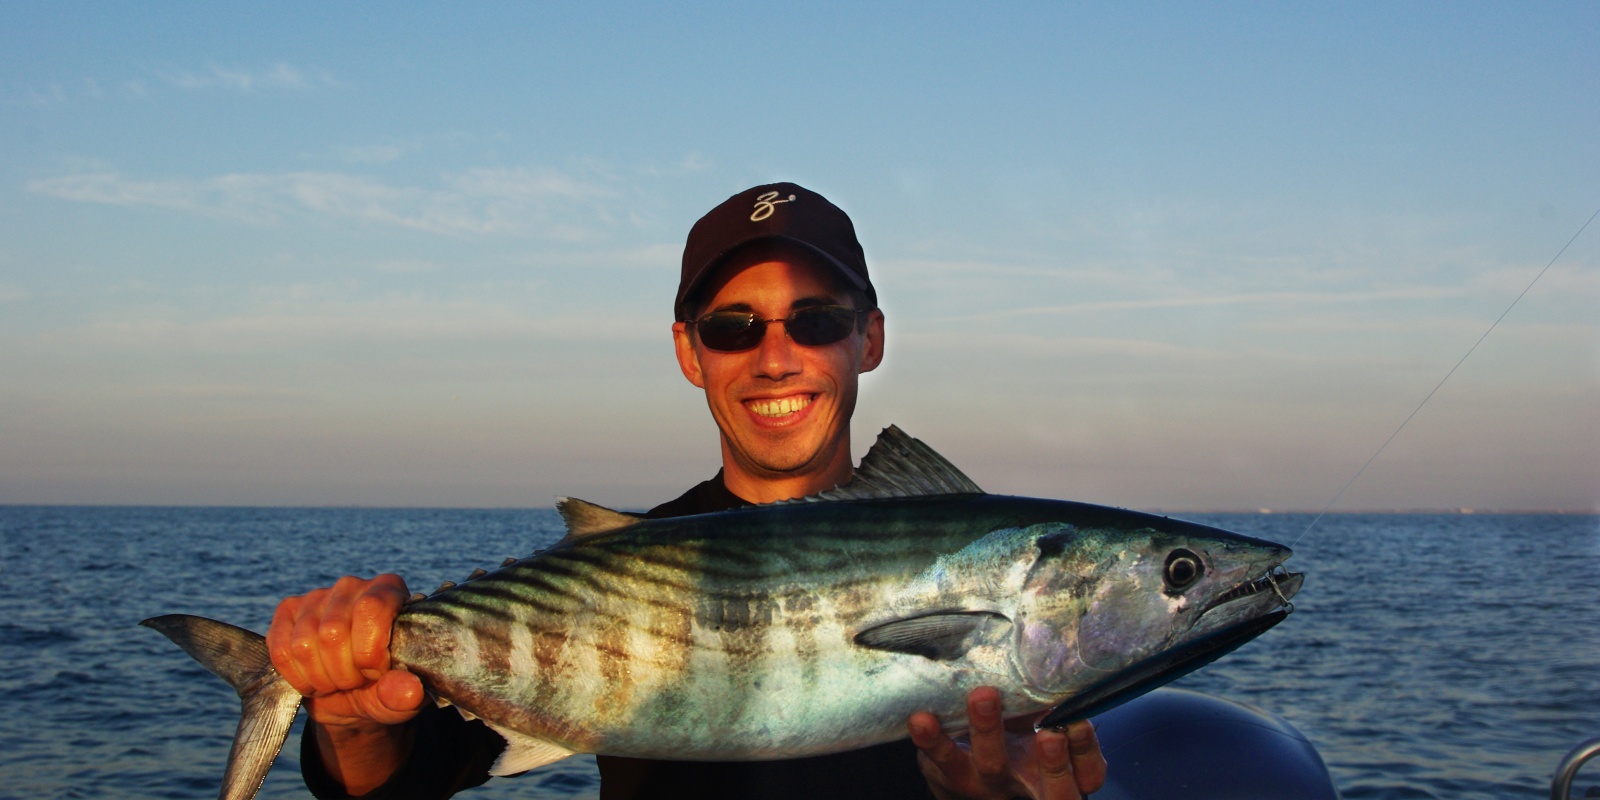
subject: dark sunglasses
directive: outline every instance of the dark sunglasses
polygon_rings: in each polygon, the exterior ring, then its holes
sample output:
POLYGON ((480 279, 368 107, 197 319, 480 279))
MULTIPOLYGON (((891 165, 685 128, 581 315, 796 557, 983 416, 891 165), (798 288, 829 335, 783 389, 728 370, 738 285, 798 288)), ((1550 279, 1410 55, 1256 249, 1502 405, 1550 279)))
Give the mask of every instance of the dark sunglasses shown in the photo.
POLYGON ((712 312, 687 323, 697 330, 700 341, 712 351, 735 352, 752 349, 760 344, 770 323, 783 323, 787 334, 797 344, 812 347, 834 344, 847 338, 855 329, 858 317, 868 312, 841 305, 802 306, 783 318, 763 319, 750 312, 728 311, 712 312))

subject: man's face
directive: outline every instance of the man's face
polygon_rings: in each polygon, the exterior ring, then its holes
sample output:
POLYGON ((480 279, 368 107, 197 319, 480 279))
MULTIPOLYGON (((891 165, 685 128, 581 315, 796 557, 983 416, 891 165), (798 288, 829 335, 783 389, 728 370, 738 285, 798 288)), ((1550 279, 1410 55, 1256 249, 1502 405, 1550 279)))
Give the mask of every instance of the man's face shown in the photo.
MULTIPOLYGON (((842 462, 847 477, 850 463, 849 422, 856 404, 859 374, 877 367, 883 352, 883 316, 876 309, 869 314, 865 328, 832 345, 809 347, 794 343, 781 323, 769 324, 758 346, 741 352, 719 352, 705 347, 683 322, 673 326, 679 364, 690 382, 705 390, 709 407, 722 433, 724 461, 759 480, 780 480, 835 474, 842 462)), ((792 310, 809 305, 852 304, 831 270, 805 255, 785 249, 763 249, 729 260, 708 285, 709 298, 697 313, 728 310, 750 312, 763 319, 784 319, 792 310)))

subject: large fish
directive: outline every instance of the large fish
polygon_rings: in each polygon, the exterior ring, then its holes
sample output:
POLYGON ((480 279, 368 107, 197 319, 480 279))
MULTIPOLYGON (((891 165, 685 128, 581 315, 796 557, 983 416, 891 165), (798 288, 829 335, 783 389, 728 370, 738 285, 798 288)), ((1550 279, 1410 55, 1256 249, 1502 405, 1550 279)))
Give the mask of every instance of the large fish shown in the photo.
MULTIPOLYGON (((1302 576, 1281 571, 1288 548, 1209 527, 1129 511, 1069 502, 988 495, 927 446, 891 427, 882 434, 851 483, 813 498, 699 516, 649 521, 571 499, 559 503, 570 534, 551 549, 414 600, 400 612, 390 637, 392 663, 418 675, 434 698, 490 725, 509 742, 492 773, 513 774, 580 752, 682 760, 758 760, 830 753, 902 738, 909 714, 931 710, 953 729, 964 727, 966 693, 982 685, 999 687, 1013 716, 1045 714, 1036 725, 1053 726, 1095 714, 1216 659, 1285 618, 1302 576)), ((171 615, 145 620, 239 690, 243 709, 220 797, 244 800, 256 794, 302 699, 272 668, 262 636, 205 618, 171 615)))

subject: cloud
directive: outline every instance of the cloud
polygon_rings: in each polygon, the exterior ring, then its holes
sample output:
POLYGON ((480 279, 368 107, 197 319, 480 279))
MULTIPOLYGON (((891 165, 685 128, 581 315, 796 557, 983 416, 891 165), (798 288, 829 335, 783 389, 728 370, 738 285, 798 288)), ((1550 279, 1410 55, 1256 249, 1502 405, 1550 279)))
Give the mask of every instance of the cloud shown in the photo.
POLYGON ((42 89, 34 87, 9 91, 0 91, 0 101, 6 105, 39 107, 59 105, 67 103, 69 99, 69 93, 60 83, 52 83, 42 89))
POLYGON ((13 284, 0 283, 0 303, 12 302, 27 299, 30 295, 26 290, 13 284))
POLYGON ((121 387, 124 392, 141 397, 168 400, 202 399, 228 401, 295 400, 310 397, 312 393, 304 388, 237 383, 229 384, 201 383, 192 384, 158 383, 150 385, 121 387))
POLYGON ((377 262, 371 265, 372 270, 383 273, 400 274, 418 274, 434 272, 439 270, 440 266, 437 262, 413 259, 391 259, 377 262))
POLYGON ((557 313, 537 312, 507 289, 494 297, 441 299, 423 294, 393 293, 367 298, 344 297, 328 284, 292 284, 258 289, 250 294, 251 308, 236 314, 192 320, 169 314, 141 314, 90 321, 80 326, 39 336, 38 342, 91 351, 149 350, 159 352, 285 352, 294 348, 373 343, 400 346, 447 343, 472 346, 506 342, 529 348, 537 343, 584 341, 628 344, 659 341, 663 328, 654 318, 627 316, 597 328, 588 324, 595 317, 592 309, 577 308, 557 313))
POLYGON ((1461 289, 1442 287, 1411 287, 1391 290, 1352 292, 1270 292, 1188 296, 1088 302, 1018 308, 964 317, 975 320, 995 320, 1029 316, 1072 314, 1094 311, 1114 311, 1258 305, 1285 306, 1366 304, 1383 301, 1456 297, 1464 293, 1461 289))
MULTIPOLYGON (((346 86, 327 71, 319 68, 301 68, 282 61, 257 70, 211 65, 199 70, 177 69, 153 69, 154 83, 186 92, 227 91, 243 93, 256 93, 266 91, 308 91, 346 86)), ((60 105, 83 100, 95 101, 115 97, 138 100, 147 97, 152 93, 151 81, 141 77, 103 79, 95 75, 65 82, 53 81, 43 87, 28 87, 8 92, 0 90, 0 103, 11 105, 38 106, 60 105)))
POLYGON ((615 217, 605 205, 619 194, 609 186, 543 169, 473 169, 445 177, 440 187, 393 185, 368 176, 333 172, 299 172, 279 174, 231 174, 202 179, 139 180, 111 171, 30 180, 29 191, 64 200, 121 206, 159 208, 266 225, 293 215, 308 215, 451 235, 539 235, 572 240, 592 238, 595 226, 609 226, 615 217))
POLYGON ((346 147, 343 151, 343 157, 346 162, 356 164, 383 164, 395 162, 408 152, 413 151, 417 147, 393 143, 378 144, 346 147))
POLYGON ((185 91, 229 90, 249 93, 265 90, 303 90, 326 87, 335 87, 340 85, 328 72, 318 69, 302 69, 284 62, 279 62, 262 71, 222 67, 214 64, 201 71, 158 71, 159 76, 169 84, 185 91))
POLYGON ((704 172, 712 167, 712 162, 702 154, 697 152, 691 152, 677 163, 664 165, 648 165, 641 169, 641 173, 654 177, 679 177, 704 172))

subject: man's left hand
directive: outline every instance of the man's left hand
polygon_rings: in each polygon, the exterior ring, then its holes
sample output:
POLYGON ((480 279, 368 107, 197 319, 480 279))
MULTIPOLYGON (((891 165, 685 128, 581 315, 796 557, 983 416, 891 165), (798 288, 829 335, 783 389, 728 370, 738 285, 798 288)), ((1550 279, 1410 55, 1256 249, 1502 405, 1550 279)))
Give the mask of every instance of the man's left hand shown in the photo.
POLYGON ((1020 796, 1046 800, 1079 800, 1104 785, 1107 767, 1091 724, 1086 720, 1073 723, 1064 730, 1043 730, 1034 735, 1030 719, 1016 731, 1009 731, 1003 721, 1000 693, 992 687, 981 687, 970 692, 967 701, 970 747, 964 747, 944 734, 935 715, 923 711, 911 716, 907 726, 919 751, 919 763, 933 793, 941 800, 968 798, 975 800, 1006 800, 1020 796))

